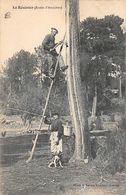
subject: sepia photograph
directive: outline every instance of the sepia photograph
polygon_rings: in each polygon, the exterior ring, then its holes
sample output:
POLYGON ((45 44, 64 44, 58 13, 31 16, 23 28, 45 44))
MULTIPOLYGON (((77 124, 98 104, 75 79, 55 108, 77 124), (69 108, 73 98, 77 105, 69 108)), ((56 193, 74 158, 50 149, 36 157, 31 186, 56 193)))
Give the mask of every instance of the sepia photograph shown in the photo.
POLYGON ((0 3, 0 111, 0 195, 126 195, 126 0, 10 0, 1 0, 0 3))

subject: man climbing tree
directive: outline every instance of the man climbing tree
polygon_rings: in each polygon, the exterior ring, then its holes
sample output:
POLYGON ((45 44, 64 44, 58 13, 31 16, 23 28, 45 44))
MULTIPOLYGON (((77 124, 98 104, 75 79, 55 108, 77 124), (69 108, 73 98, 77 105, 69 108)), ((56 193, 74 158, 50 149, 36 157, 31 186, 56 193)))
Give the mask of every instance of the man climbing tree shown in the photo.
POLYGON ((63 43, 63 41, 58 42, 60 43, 55 43, 55 37, 58 32, 59 31, 55 28, 51 28, 51 33, 45 36, 45 37, 42 43, 42 52, 44 55, 44 64, 42 73, 46 75, 44 76, 50 76, 48 77, 52 78, 54 77, 53 73, 54 73, 55 66, 58 59, 59 65, 59 67, 58 67, 63 73, 68 67, 69 66, 65 66, 63 59, 61 55, 59 56, 56 50, 57 47, 63 43))

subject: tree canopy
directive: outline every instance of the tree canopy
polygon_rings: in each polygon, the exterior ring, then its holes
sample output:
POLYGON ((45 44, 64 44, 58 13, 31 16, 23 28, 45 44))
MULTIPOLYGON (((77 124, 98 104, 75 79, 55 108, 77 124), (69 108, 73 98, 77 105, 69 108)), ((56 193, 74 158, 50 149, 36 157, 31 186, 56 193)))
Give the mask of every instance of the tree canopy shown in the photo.
POLYGON ((16 93, 20 93, 20 92, 28 90, 29 85, 35 85, 35 79, 36 79, 33 73, 36 67, 37 62, 34 54, 29 54, 31 53, 23 50, 22 50, 18 52, 10 58, 8 59, 7 66, 5 71, 8 79, 11 84, 11 90, 15 92, 16 93))
POLYGON ((118 16, 112 15, 99 19, 93 17, 89 17, 81 22, 80 25, 80 38, 81 60, 81 74, 82 80, 84 80, 90 88, 91 90, 91 96, 95 95, 94 94, 94 89, 96 85, 97 87, 98 92, 98 96, 103 94, 107 86, 111 85, 111 78, 119 78, 121 73, 124 69, 124 35, 121 24, 122 25, 124 21, 124 20, 118 16), (87 55, 87 58, 84 62, 84 56, 87 55))
MULTIPOLYGON (((36 52, 33 54, 27 51, 21 50, 8 59, 7 64, 3 72, 4 76, 4 78, 0 77, 1 81, 0 87, 1 89, 0 98, 2 107, 4 107, 4 110, 7 110, 6 114, 15 114, 13 113, 21 114, 22 112, 9 109, 10 108, 15 108, 21 110, 27 111, 32 113, 41 114, 45 104, 46 98, 47 95, 50 82, 49 79, 42 81, 41 74, 42 74, 41 69, 42 64, 43 66, 43 58, 40 58, 36 52)), ((50 111, 50 110, 55 112, 57 111, 64 114, 68 113, 67 89, 66 82, 63 76, 62 80, 60 75, 60 79, 58 76, 57 79, 59 79, 55 83, 53 87, 53 97, 51 94, 50 101, 48 106, 47 113, 51 112, 50 111), (63 103, 66 101, 66 104, 63 103)))

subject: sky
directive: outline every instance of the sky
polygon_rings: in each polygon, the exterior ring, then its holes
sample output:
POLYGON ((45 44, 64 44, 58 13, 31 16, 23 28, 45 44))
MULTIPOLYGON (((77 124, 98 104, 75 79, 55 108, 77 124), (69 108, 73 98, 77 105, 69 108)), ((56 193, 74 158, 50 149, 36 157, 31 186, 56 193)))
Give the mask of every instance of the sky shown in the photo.
MULTIPOLYGON (((65 25, 65 0, 8 0, 1 0, 0 9, 0 17, 1 21, 0 32, 0 68, 6 64, 6 60, 14 54, 22 49, 29 51, 32 53, 34 52, 34 47, 40 45, 46 34, 50 33, 50 28, 55 27, 59 30, 59 34, 57 35, 56 40, 59 41, 63 38, 65 31, 66 26, 65 25), (5 18, 7 12, 11 17, 5 18), (25 6, 25 9, 21 8, 25 6)), ((106 15, 116 14, 125 19, 124 23, 123 28, 125 28, 126 22, 126 0, 79 0, 80 10, 80 21, 90 16, 100 18, 104 17, 106 15)))

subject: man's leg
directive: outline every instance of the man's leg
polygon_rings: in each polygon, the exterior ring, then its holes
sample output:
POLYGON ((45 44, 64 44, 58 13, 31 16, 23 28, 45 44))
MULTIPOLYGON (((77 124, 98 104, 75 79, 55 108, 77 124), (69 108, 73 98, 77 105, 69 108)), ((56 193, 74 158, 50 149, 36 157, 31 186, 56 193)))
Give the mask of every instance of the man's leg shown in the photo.
POLYGON ((63 55, 59 55, 57 58, 57 59, 59 63, 60 70, 64 72, 68 67, 69 66, 65 66, 64 60, 62 56, 63 55))
POLYGON ((58 132, 51 132, 50 140, 51 142, 51 153, 55 155, 57 152, 57 146, 58 136, 58 132))
POLYGON ((66 67, 62 56, 61 55, 59 56, 54 55, 56 56, 54 56, 50 54, 47 55, 48 67, 48 76, 53 79, 54 77, 55 68, 57 63, 58 63, 57 70, 57 71, 61 71, 64 72, 68 67, 67 65, 66 67))
POLYGON ((56 57, 52 56, 52 63, 50 63, 49 72, 50 75, 53 75, 54 73, 57 61, 56 57))
POLYGON ((53 56, 51 54, 47 54, 46 58, 47 66, 47 70, 46 68, 48 75, 46 76, 49 76, 51 67, 53 66, 53 56))
POLYGON ((43 63, 42 69, 43 79, 45 76, 48 77, 52 78, 53 72, 53 64, 54 64, 53 60, 54 62, 53 57, 52 55, 48 53, 49 54, 46 53, 44 57, 43 62, 43 63))

